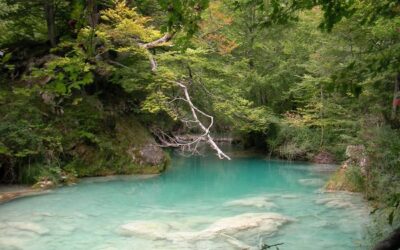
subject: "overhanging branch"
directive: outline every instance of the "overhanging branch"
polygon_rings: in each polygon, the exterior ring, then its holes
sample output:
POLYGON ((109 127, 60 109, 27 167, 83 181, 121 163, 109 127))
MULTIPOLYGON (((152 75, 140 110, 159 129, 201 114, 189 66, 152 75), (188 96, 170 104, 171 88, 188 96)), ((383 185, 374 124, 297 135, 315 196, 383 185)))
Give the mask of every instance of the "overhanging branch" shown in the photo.
POLYGON ((151 49, 160 46, 162 44, 167 42, 171 40, 175 34, 176 33, 166 33, 164 36, 154 41, 148 43, 140 44, 139 45, 143 48, 147 49, 151 49))
MULTIPOLYGON (((216 153, 220 159, 226 159, 230 160, 231 158, 222 151, 215 142, 210 134, 210 130, 214 123, 214 117, 205 113, 194 105, 191 99, 187 86, 183 82, 177 81, 174 83, 181 88, 183 92, 184 96, 183 98, 176 98, 173 100, 182 100, 187 103, 191 111, 192 119, 188 120, 183 119, 182 121, 186 124, 186 123, 195 124, 202 130, 203 134, 197 136, 194 140, 190 141, 182 141, 178 138, 172 137, 161 131, 157 131, 155 134, 164 145, 170 147, 178 147, 182 148, 187 151, 191 151, 193 153, 197 153, 197 148, 200 142, 203 141, 207 142, 216 153), (210 122, 208 126, 207 126, 199 119, 199 115, 207 118, 210 122)), ((148 57, 151 65, 151 70, 156 73, 157 69, 157 63, 151 52, 148 50, 158 46, 171 40, 175 34, 173 33, 167 33, 161 38, 149 43, 143 44, 139 44, 139 46, 147 50, 148 57)))
POLYGON ((194 122, 197 123, 200 128, 203 132, 204 133, 198 137, 200 138, 204 138, 207 143, 216 151, 217 155, 220 159, 226 159, 230 160, 230 157, 225 154, 218 146, 210 134, 210 130, 214 123, 214 119, 213 116, 207 114, 199 109, 192 103, 190 95, 186 85, 180 82, 176 82, 177 85, 180 86, 184 93, 185 99, 191 111, 194 122), (200 114, 210 119, 210 124, 206 127, 200 120, 199 121, 198 114, 200 114))

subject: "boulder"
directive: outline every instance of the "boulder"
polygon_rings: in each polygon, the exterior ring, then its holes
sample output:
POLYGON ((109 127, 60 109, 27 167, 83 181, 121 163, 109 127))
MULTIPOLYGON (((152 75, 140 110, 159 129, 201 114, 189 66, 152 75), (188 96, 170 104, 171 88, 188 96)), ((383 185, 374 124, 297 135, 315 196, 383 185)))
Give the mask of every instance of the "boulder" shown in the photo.
POLYGON ((360 158, 365 156, 365 146, 363 145, 348 145, 346 149, 346 157, 350 158, 348 159, 356 160, 360 159, 360 158))
POLYGON ((33 185, 34 190, 35 189, 39 189, 46 190, 54 188, 56 185, 53 181, 47 180, 43 180, 41 181, 40 181, 33 185))
POLYGON ((139 152, 140 156, 145 164, 152 165, 160 165, 164 163, 165 161, 165 154, 161 148, 157 145, 153 143, 149 143, 145 145, 139 150, 139 152))
POLYGON ((365 146, 363 145, 349 145, 346 149, 346 154, 347 160, 343 162, 341 166, 338 171, 334 174, 326 185, 326 189, 331 191, 340 190, 344 190, 354 192, 360 192, 360 187, 354 184, 354 182, 348 180, 347 175, 349 172, 349 170, 358 172, 359 169, 360 177, 364 178, 367 176, 369 161, 365 146))
POLYGON ((130 148, 129 147, 128 154, 130 155, 132 162, 142 167, 161 167, 166 165, 167 160, 165 152, 161 149, 162 148, 153 142, 149 142, 142 146, 134 146, 130 148))
POLYGON ((335 163, 335 159, 334 155, 326 151, 321 151, 313 158, 313 162, 319 164, 331 164, 335 163))
POLYGON ((286 223, 291 221, 290 219, 282 215, 275 213, 246 213, 235 216, 221 219, 217 221, 201 232, 201 235, 205 236, 209 235, 210 236, 216 235, 221 233, 228 234, 235 234, 242 231, 252 229, 257 229, 265 234, 269 234, 273 233, 277 231, 279 227, 286 223))
POLYGON ((344 162, 342 168, 347 168, 347 166, 351 165, 355 165, 360 167, 361 173, 366 176, 368 164, 368 158, 366 150, 364 145, 348 145, 346 149, 346 157, 349 159, 344 162))
POLYGON ((250 233, 252 235, 256 235, 260 233, 267 234, 273 234, 283 225, 293 220, 276 213, 246 213, 235 216, 219 219, 204 229, 199 231, 177 231, 182 227, 173 226, 173 223, 150 221, 137 221, 120 226, 122 235, 137 236, 154 240, 167 240, 176 243, 193 242, 216 239, 223 234, 225 235, 234 236, 242 232, 250 233))

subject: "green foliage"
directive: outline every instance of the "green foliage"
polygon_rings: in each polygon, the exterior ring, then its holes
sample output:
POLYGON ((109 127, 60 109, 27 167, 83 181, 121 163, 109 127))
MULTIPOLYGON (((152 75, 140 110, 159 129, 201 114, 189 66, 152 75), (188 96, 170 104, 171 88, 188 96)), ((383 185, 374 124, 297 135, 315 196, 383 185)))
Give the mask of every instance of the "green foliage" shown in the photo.
POLYGON ((168 12, 167 17, 166 30, 170 32, 175 32, 180 30, 183 28, 184 32, 190 37, 198 30, 198 23, 201 19, 201 15, 203 10, 207 9, 210 0, 158 0, 158 2, 163 9, 168 12))
MULTIPOLYGON (((23 89, 17 89, 13 92, 1 90, 1 93, 6 93, 5 97, 1 99, 0 112, 0 134, 2 135, 0 141, 0 157, 3 156, 5 160, 0 162, 0 171, 13 173, 13 168, 22 168, 26 163, 31 170, 31 163, 33 168, 37 167, 36 162, 41 162, 45 165, 57 164, 58 158, 62 151, 61 138, 55 129, 50 124, 46 124, 43 115, 43 111, 37 106, 32 104, 40 101, 35 98, 34 91, 23 89)), ((25 181, 32 181, 32 179, 24 180, 23 173, 18 176, 11 173, 10 180, 2 180, 6 182, 25 181)))
POLYGON ((76 55, 76 56, 56 58, 50 61, 46 64, 45 68, 35 69, 32 73, 33 79, 48 79, 46 84, 42 89, 58 96, 66 96, 71 95, 73 90, 79 90, 85 86, 93 82, 93 78, 92 67, 89 63, 85 62, 84 58, 80 55, 76 55))
MULTIPOLYGON (((381 204, 389 222, 396 226, 399 206, 399 158, 400 146, 398 142, 400 118, 396 113, 391 117, 395 78, 399 75, 400 61, 399 2, 394 0, 375 1, 371 0, 291 0, 287 1, 241 0, 234 1, 216 0, 186 1, 180 0, 98 1, 94 4, 84 0, 26 1, 0 0, 0 50, 5 53, 0 59, 1 80, 0 101, 0 176, 11 182, 30 182, 45 178, 58 181, 66 174, 81 176, 147 172, 131 159, 139 156, 138 148, 149 141, 149 135, 133 116, 144 117, 143 121, 148 127, 157 126, 166 128, 167 132, 199 132, 196 128, 188 127, 181 120, 190 120, 191 113, 178 82, 186 85, 194 105, 214 117, 214 131, 237 133, 252 144, 264 147, 271 155, 293 160, 310 160, 320 152, 333 153, 338 161, 343 159, 346 146, 350 144, 363 144, 367 146, 371 160, 367 178, 363 177, 355 167, 340 181, 353 190, 366 192, 367 197, 381 204), (143 45, 163 37, 167 33, 173 38, 148 49, 143 45), (45 45, 51 40, 52 24, 55 29, 56 46, 45 45), (44 49, 36 51, 24 49, 30 44, 40 44, 44 49)), ((147 171, 161 171, 164 166, 154 166, 147 171)), ((209 118, 200 115, 201 121, 208 125, 209 118)))
POLYGON ((347 184, 348 182, 350 186, 351 184, 351 188, 345 190, 350 190, 354 192, 363 192, 365 189, 365 178, 362 174, 359 166, 349 166, 349 167, 346 172, 345 177, 347 184))

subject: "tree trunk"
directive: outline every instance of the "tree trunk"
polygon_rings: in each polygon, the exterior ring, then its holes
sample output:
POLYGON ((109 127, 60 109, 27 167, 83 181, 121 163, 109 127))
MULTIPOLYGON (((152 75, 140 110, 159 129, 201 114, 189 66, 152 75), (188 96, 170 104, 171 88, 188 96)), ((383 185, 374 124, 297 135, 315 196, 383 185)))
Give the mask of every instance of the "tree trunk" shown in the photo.
POLYGON ((88 15, 87 16, 89 25, 94 29, 97 26, 99 19, 98 7, 97 2, 96 0, 87 0, 87 11, 88 15))
POLYGON ((45 1, 44 10, 45 8, 45 15, 47 26, 48 39, 52 47, 54 47, 57 45, 56 36, 55 14, 55 5, 54 0, 47 0, 49 1, 45 1))
POLYGON ((400 75, 399 73, 396 77, 394 91, 392 106, 392 110, 391 117, 394 121, 395 117, 396 119, 397 107, 399 105, 400 95, 400 75))
POLYGON ((95 42, 96 44, 95 37, 96 27, 98 23, 99 19, 99 15, 98 11, 97 0, 88 0, 86 1, 87 7, 86 5, 87 17, 88 23, 91 28, 88 44, 88 53, 91 57, 95 55, 95 42))

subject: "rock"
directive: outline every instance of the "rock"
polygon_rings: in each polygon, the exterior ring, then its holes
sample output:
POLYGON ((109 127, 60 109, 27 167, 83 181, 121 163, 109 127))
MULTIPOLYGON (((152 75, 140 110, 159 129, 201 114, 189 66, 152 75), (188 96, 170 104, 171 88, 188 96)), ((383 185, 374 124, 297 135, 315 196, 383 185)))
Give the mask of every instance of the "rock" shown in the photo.
POLYGON ((223 233, 230 235, 246 230, 253 229, 258 229, 265 234, 273 233, 273 232, 277 231, 279 227, 291 220, 286 217, 276 213, 246 213, 235 216, 221 219, 217 221, 201 232, 201 235, 206 236, 211 236, 223 233))
POLYGON ((48 233, 49 231, 48 229, 44 228, 38 224, 30 222, 8 222, 0 224, 0 229, 3 230, 7 231, 7 233, 16 234, 14 233, 22 232, 26 232, 33 233, 39 235, 43 235, 48 233))
POLYGON ((53 182, 48 180, 42 180, 44 181, 40 181, 33 185, 33 188, 38 189, 39 189, 45 190, 53 188, 57 185, 53 182))
POLYGON ((286 194, 288 195, 282 195, 281 197, 284 199, 297 199, 301 197, 297 195, 286 194))
POLYGON ((363 145, 348 145, 346 149, 346 157, 348 157, 350 159, 357 160, 361 157, 364 156, 365 152, 365 146, 363 145))
POLYGON ((122 234, 125 235, 137 235, 149 238, 153 240, 158 239, 166 239, 169 231, 171 228, 170 224, 160 222, 144 221, 137 221, 121 226, 122 234))
POLYGON ((319 164, 331 164, 335 163, 335 159, 334 155, 326 151, 321 151, 313 158, 313 162, 319 164))
POLYGON ((133 162, 138 164, 142 166, 160 166, 165 165, 166 161, 166 157, 164 152, 159 146, 152 142, 150 142, 140 147, 133 147, 128 150, 128 154, 130 155, 133 162))
POLYGON ((153 165, 158 165, 163 164, 165 160, 165 156, 163 150, 157 145, 152 143, 148 143, 140 149, 139 153, 145 164, 153 165))
POLYGON ((237 248, 242 250, 246 250, 257 249, 257 248, 251 246, 235 238, 225 234, 221 234, 221 236, 225 237, 226 241, 232 245, 233 246, 237 248))
POLYGON ((20 238, 15 237, 0 237, 0 249, 5 250, 21 250, 23 249, 23 245, 20 238))
POLYGON ((321 179, 315 178, 312 178, 308 179, 300 179, 298 182, 303 185, 308 186, 322 186, 324 183, 325 182, 321 179))
POLYGON ((40 191, 32 189, 24 189, 20 191, 7 192, 1 193, 0 194, 0 203, 2 203, 10 201, 15 199, 29 196, 33 196, 38 195, 45 194, 49 192, 49 190, 44 191, 40 191))
POLYGON ((352 171, 357 170, 361 173, 361 177, 365 178, 367 175, 369 162, 365 147, 362 145, 349 145, 346 149, 346 156, 349 158, 343 162, 340 168, 331 178, 326 185, 326 189, 332 191, 340 190, 344 190, 354 192, 358 192, 362 190, 362 187, 356 185, 351 181, 348 180, 347 176, 350 166, 352 171))
POLYGON ((263 197, 250 197, 252 198, 247 198, 236 200, 230 201, 225 203, 224 205, 227 206, 243 206, 248 207, 267 208, 273 208, 277 207, 274 203, 270 202, 267 198, 263 197))
POLYGON ((182 228, 180 227, 173 227, 171 223, 148 221, 138 221, 126 224, 120 227, 123 235, 140 236, 154 240, 159 239, 169 240, 175 243, 180 243, 194 241, 210 240, 219 237, 222 233, 231 236, 244 231, 252 231, 254 236, 259 233, 268 234, 275 233, 282 225, 293 220, 276 213, 246 213, 231 217, 219 219, 203 230, 197 231, 176 231, 176 228, 182 228))
POLYGON ((365 176, 367 172, 368 162, 369 164, 368 158, 365 147, 364 145, 348 145, 346 149, 346 155, 348 158, 348 160, 344 162, 342 168, 347 168, 347 166, 351 165, 355 165, 360 167, 361 173, 365 176))
POLYGON ((325 199, 320 199, 315 201, 316 204, 322 204, 330 208, 351 208, 355 206, 350 202, 344 199, 338 198, 323 198, 325 199))

